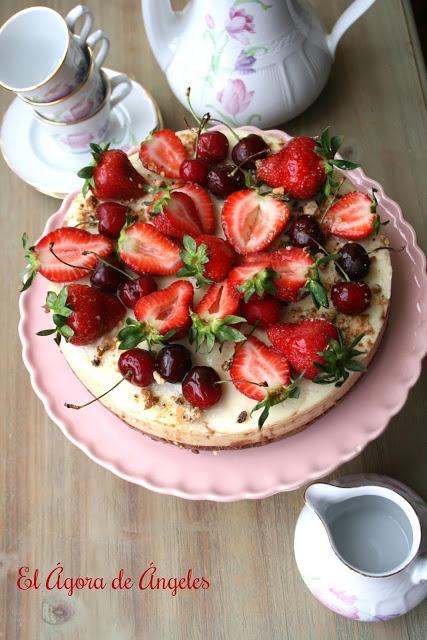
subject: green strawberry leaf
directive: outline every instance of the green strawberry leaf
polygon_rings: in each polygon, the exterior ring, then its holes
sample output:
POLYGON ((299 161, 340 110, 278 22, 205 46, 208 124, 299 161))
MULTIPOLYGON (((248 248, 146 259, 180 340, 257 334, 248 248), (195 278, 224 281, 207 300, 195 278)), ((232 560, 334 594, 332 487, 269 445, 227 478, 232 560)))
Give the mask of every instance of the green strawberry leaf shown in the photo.
POLYGON ((263 268, 250 279, 238 286, 237 289, 239 292, 244 294, 244 301, 248 302, 253 295, 257 295, 262 298, 266 292, 274 296, 276 293, 276 288, 274 284, 274 280, 280 277, 277 272, 270 268, 263 268))
POLYGON ((199 351, 202 345, 206 342, 207 353, 211 352, 216 342, 222 345, 225 342, 232 342, 237 343, 245 341, 246 337, 238 330, 231 325, 247 321, 243 317, 232 315, 227 316, 221 319, 211 316, 202 318, 190 309, 190 315, 192 322, 192 326, 190 332, 190 342, 195 342, 196 351, 199 351))
POLYGON ((205 266, 209 261, 209 257, 207 253, 208 246, 202 242, 198 247, 193 237, 185 235, 183 239, 183 250, 179 253, 184 266, 177 272, 177 276, 182 277, 195 277, 197 287, 206 284, 211 284, 213 281, 205 276, 205 266))
POLYGON ((360 334, 347 346, 342 330, 338 330, 338 341, 332 338, 329 339, 327 348, 323 351, 316 354, 324 358, 325 363, 314 362, 315 366, 319 369, 319 374, 314 378, 314 382, 318 384, 333 384, 338 388, 349 378, 349 372, 365 372, 368 368, 359 360, 354 359, 365 353, 354 348, 363 338, 367 334, 360 334))

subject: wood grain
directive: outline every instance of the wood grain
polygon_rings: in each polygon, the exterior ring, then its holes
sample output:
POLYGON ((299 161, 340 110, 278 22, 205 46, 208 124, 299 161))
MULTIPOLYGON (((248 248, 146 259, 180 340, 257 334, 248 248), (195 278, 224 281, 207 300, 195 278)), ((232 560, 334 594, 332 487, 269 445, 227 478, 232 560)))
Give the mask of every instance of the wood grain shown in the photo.
MULTIPOLYGON (((16 328, 18 275, 23 265, 19 237, 24 230, 36 238, 48 216, 56 210, 59 203, 25 185, 0 160, 2 326, 0 465, 0 639, 5 640, 49 640, 214 639, 354 640, 421 640, 427 636, 427 602, 400 620, 373 625, 351 622, 328 611, 309 595, 296 570, 292 552, 294 526, 302 504, 302 490, 260 501, 229 504, 200 503, 160 496, 127 483, 91 462, 83 453, 69 443, 50 420, 32 390, 21 357, 16 328), (121 568, 133 576, 154 560, 163 576, 180 575, 192 566, 194 573, 208 576, 212 587, 207 591, 183 592, 175 597, 166 592, 81 592, 71 598, 62 591, 18 591, 15 585, 19 565, 38 567, 43 575, 61 561, 67 575, 113 576, 121 568)), ((427 184, 425 175, 427 118, 425 72, 407 0, 380 1, 346 34, 340 45, 330 81, 315 105, 285 128, 291 133, 315 134, 328 123, 345 136, 345 156, 358 158, 368 175, 376 178, 402 206, 406 218, 415 226, 420 244, 427 246, 426 212, 427 184)), ((138 0, 90 1, 98 23, 113 39, 107 64, 136 78, 158 99, 167 126, 182 129, 185 111, 174 98, 147 45, 138 0)), ((382 472, 406 482, 427 499, 425 404, 426 375, 411 392, 403 410, 391 422, 385 434, 333 476, 362 471, 382 472)), ((328 29, 349 0, 312 1, 328 29)), ((38 1, 3 0, 0 5, 0 23, 18 10, 38 1)), ((76 1, 44 2, 65 14, 76 1)), ((13 96, 2 90, 0 96, 2 113, 13 96)))

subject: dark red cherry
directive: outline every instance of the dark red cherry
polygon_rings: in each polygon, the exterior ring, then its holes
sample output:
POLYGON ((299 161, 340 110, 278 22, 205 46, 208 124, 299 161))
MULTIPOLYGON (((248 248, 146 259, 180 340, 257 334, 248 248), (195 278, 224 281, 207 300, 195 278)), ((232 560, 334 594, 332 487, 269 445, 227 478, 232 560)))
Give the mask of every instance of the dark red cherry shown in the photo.
MULTIPOLYGON (((92 286, 106 292, 115 293, 119 285, 125 280, 127 280, 126 276, 110 266, 108 266, 100 260, 98 260, 90 276, 90 282, 92 286)), ((109 256, 104 259, 109 263, 123 270, 124 266, 120 263, 118 259, 112 256, 109 256)))
POLYGON ((349 315, 357 315, 362 313, 369 307, 371 300, 371 292, 367 283, 358 281, 359 282, 338 282, 333 285, 331 291, 331 299, 336 309, 340 312, 349 315))
POLYGON ((124 376, 128 375, 127 379, 133 384, 142 387, 148 386, 154 382, 153 373, 155 369, 155 361, 153 356, 149 351, 138 348, 134 348, 123 352, 120 356, 118 362, 118 366, 121 373, 124 376))
POLYGON ((220 198, 225 198, 232 193, 245 187, 245 180, 244 173, 233 165, 225 165, 212 168, 209 172, 207 178, 207 186, 212 194, 220 198))
POLYGON ((197 147, 197 157, 204 159, 211 163, 216 163, 221 162, 228 156, 229 144, 227 137, 219 131, 207 131, 199 136, 197 147))
POLYGON ((232 158, 236 165, 238 165, 245 169, 250 169, 255 168, 255 164, 256 160, 265 158, 269 152, 269 148, 268 146, 262 137, 256 134, 250 134, 243 138, 233 147, 232 154, 232 158))
POLYGON ((146 275, 142 275, 134 280, 127 279, 123 282, 122 282, 118 288, 118 296, 124 305, 129 308, 133 309, 137 301, 142 297, 157 290, 157 284, 153 277, 146 275))
POLYGON ((342 246, 338 253, 340 257, 337 262, 346 273, 351 280, 361 280, 368 274, 370 266, 370 257, 362 245, 354 242, 348 242, 342 246))
POLYGON ((302 248, 307 247, 318 251, 319 247, 318 245, 324 243, 325 238, 320 226, 316 219, 312 216, 308 215, 302 215, 293 221, 289 230, 289 234, 290 240, 293 246, 302 248))
POLYGON ((186 374, 190 369, 192 365, 191 355, 188 349, 182 345, 178 344, 170 344, 159 351, 156 358, 156 369, 161 376, 166 380, 173 383, 181 382, 186 374))
POLYGON ((183 161, 180 167, 180 177, 187 182, 191 182, 203 185, 206 183, 207 176, 209 169, 209 165, 207 161, 200 158, 196 158, 192 159, 188 159, 183 161))
POLYGON ((98 232, 111 238, 116 238, 119 236, 120 232, 126 221, 127 207, 118 203, 112 202, 102 202, 96 208, 96 216, 99 222, 98 227, 98 232))
POLYGON ((222 395, 222 385, 218 383, 220 379, 217 373, 213 368, 206 366, 195 366, 186 375, 182 383, 182 388, 183 394, 186 400, 193 405, 200 408, 209 408, 218 402, 222 395))

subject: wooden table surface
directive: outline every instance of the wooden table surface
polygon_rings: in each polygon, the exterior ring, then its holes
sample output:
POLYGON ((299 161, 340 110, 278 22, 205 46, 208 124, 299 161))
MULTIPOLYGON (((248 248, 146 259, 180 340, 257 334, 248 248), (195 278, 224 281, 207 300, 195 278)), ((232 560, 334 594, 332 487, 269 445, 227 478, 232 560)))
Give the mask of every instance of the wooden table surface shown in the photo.
MULTIPOLYGON (((223 504, 191 502, 150 492, 120 479, 92 462, 63 436, 48 417, 33 391, 22 361, 17 331, 18 275, 23 266, 20 236, 25 229, 33 239, 39 235, 48 216, 56 210, 59 203, 24 184, 0 160, 2 326, 0 465, 0 634, 1 640, 38 640, 227 639, 352 640, 420 640, 427 637, 427 601, 405 617, 390 622, 371 624, 348 621, 325 608, 309 594, 298 574, 293 557, 293 531, 302 503, 302 490, 258 501, 223 504), (212 584, 208 591, 182 592, 173 598, 169 592, 110 591, 82 591, 69 598, 64 591, 19 591, 16 586, 18 566, 28 565, 44 575, 60 561, 64 567, 64 576, 112 576, 122 567, 128 575, 136 575, 153 560, 162 576, 180 575, 192 566, 194 573, 208 576, 212 584)), ((315 105, 285 128, 292 134, 315 134, 328 124, 345 136, 344 156, 357 158, 367 173, 383 184, 389 195, 400 203, 405 215, 417 231, 419 243, 425 250, 427 240, 426 217, 427 190, 425 145, 427 128, 425 73, 408 1, 381 0, 346 34, 339 47, 329 84, 315 105)), ((145 38, 138 0, 90 1, 98 23, 113 39, 107 65, 125 72, 144 84, 158 101, 167 127, 182 128, 185 112, 172 95, 145 38)), ((334 476, 350 472, 381 472, 405 481, 427 499, 425 378, 414 387, 403 410, 392 420, 386 432, 353 461, 340 468, 334 476)), ((349 2, 345 0, 311 0, 328 29, 349 2)), ((0 23, 15 12, 38 1, 1 0, 0 23)), ((65 14, 76 0, 59 0, 45 3, 65 14)), ((1 89, 0 109, 3 113, 13 96, 1 89)))

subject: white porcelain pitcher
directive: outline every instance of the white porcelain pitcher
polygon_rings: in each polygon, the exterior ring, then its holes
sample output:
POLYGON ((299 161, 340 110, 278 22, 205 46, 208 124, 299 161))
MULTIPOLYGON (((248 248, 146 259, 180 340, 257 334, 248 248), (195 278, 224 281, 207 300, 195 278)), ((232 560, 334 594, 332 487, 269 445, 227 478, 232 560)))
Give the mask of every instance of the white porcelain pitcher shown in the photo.
POLYGON ((337 45, 344 33, 376 0, 354 0, 337 21, 331 33, 327 34, 317 17, 307 5, 299 0, 190 0, 182 12, 173 12, 169 0, 142 0, 144 22, 150 45, 176 96, 186 106, 186 88, 191 86, 191 98, 196 111, 200 116, 207 111, 234 126, 252 124, 265 128, 285 122, 301 113, 317 98, 327 81, 337 45))
POLYGON ((304 581, 314 596, 332 610, 349 618, 366 621, 383 621, 402 615, 419 604, 427 595, 427 550, 426 546, 427 506, 412 490, 399 482, 388 477, 370 474, 347 477, 333 484, 317 483, 308 487, 305 494, 305 505, 298 519, 295 532, 294 548, 297 565, 304 581))

